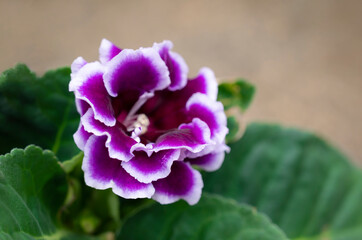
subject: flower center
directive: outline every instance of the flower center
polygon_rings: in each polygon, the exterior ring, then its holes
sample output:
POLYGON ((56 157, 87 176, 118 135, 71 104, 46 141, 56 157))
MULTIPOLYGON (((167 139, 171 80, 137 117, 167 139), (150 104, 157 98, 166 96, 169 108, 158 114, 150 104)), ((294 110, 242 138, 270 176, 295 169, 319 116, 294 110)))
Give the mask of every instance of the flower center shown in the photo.
POLYGON ((126 117, 123 122, 123 125, 128 129, 126 130, 130 132, 138 128, 141 130, 137 135, 141 135, 147 132, 148 127, 150 124, 149 118, 144 114, 143 113, 137 114, 136 115, 137 112, 148 99, 154 96, 154 94, 152 93, 144 93, 144 94, 140 96, 138 100, 133 106, 128 113, 126 117))
POLYGON ((141 135, 147 132, 148 127, 150 123, 149 119, 148 118, 145 114, 139 114, 137 115, 132 115, 134 116, 130 118, 126 118, 124 122, 123 123, 125 127, 126 125, 127 131, 129 131, 130 132, 137 128, 141 128, 141 132, 137 135, 141 135))

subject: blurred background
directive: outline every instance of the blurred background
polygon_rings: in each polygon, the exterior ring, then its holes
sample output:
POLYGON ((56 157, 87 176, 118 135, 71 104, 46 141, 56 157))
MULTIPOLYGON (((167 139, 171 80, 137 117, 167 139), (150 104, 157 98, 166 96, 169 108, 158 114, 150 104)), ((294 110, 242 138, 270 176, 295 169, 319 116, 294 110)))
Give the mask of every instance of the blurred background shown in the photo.
POLYGON ((217 1, 196 0, 174 1, 158 0, 153 1, 139 0, 127 1, 105 0, 80 0, 76 1, 64 0, 0 0, 0 72, 12 67, 18 62, 26 63, 32 70, 40 74, 49 69, 70 65, 76 57, 82 56, 90 62, 98 58, 98 48, 102 38, 107 38, 122 48, 137 48, 141 46, 148 46, 165 39, 173 40, 174 50, 180 53, 189 65, 191 76, 196 74, 200 67, 207 66, 212 68, 220 81, 241 77, 246 78, 258 88, 254 102, 245 115, 247 121, 258 121, 277 122, 289 126, 303 128, 317 133, 338 147, 362 167, 362 1, 358 0, 341 1, 333 0, 308 1, 304 0, 277 0, 269 1, 239 0, 217 1))

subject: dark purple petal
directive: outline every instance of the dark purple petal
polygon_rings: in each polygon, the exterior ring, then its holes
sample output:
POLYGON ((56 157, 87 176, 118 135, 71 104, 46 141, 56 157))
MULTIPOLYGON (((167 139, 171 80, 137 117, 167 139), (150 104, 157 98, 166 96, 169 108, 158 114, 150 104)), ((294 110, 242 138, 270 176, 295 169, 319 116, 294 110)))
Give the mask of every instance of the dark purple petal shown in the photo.
POLYGON ((124 92, 131 90, 137 90, 141 95, 145 92, 150 92, 166 88, 170 83, 169 72, 166 65, 162 60, 159 54, 153 48, 146 48, 142 49, 136 50, 125 49, 108 63, 108 68, 104 75, 104 82, 109 94, 113 97, 117 97, 118 94, 124 92))
POLYGON ((187 85, 184 90, 184 94, 188 96, 189 97, 193 94, 198 92, 201 93, 205 94, 211 99, 216 102, 218 91, 218 87, 216 78, 213 72, 210 68, 205 67, 201 69, 200 70, 197 77, 193 79, 188 81, 187 85))
POLYGON ((101 64, 97 62, 87 64, 80 69, 77 73, 72 75, 72 79, 69 85, 69 90, 74 91, 77 99, 83 100, 87 102, 92 108, 94 112, 96 119, 102 122, 108 126, 112 126, 115 125, 116 121, 111 103, 111 99, 106 90, 103 81, 103 68, 101 64))
POLYGON ((157 151, 169 149, 186 149, 192 152, 200 152, 205 146, 207 144, 211 143, 210 134, 210 130, 207 124, 203 121, 197 118, 194 118, 191 123, 185 124, 181 124, 177 130, 172 130, 162 135, 158 138, 156 142, 153 146, 153 150, 157 151))
POLYGON ((152 184, 151 183, 145 184, 147 183, 142 183, 138 181, 133 177, 126 172, 121 166, 119 169, 120 171, 115 175, 113 179, 114 185, 113 189, 112 189, 114 193, 124 198, 130 199, 143 198, 152 198, 150 197, 154 195, 155 190, 152 184))
POLYGON ((76 108, 78 112, 81 116, 85 114, 90 107, 90 106, 86 101, 79 99, 75 98, 76 108))
POLYGON ((107 39, 103 39, 100 46, 99 51, 99 58, 101 63, 106 63, 108 62, 117 55, 121 52, 121 49, 108 40, 107 39))
POLYGON ((85 179, 86 184, 95 188, 100 189, 104 189, 112 187, 112 182, 113 177, 117 171, 121 167, 121 163, 120 161, 109 158, 107 149, 105 146, 106 136, 99 137, 92 135, 85 146, 84 153, 84 157, 82 165, 82 170, 84 171, 85 179))
POLYGON ((171 42, 169 41, 164 41, 161 43, 155 43, 153 46, 154 49, 156 49, 166 64, 170 73, 170 75, 171 83, 168 89, 172 91, 175 91, 184 88, 187 83, 188 66, 187 65, 183 58, 178 54, 174 52, 170 51, 170 50, 173 46, 171 42))
POLYGON ((145 183, 150 183, 156 180, 167 177, 171 171, 171 166, 173 162, 179 159, 180 155, 180 150, 164 150, 166 151, 155 152, 149 157, 145 152, 141 151, 139 152, 135 152, 135 156, 130 161, 126 162, 122 162, 122 166, 128 173, 139 181, 145 183))
POLYGON ((184 199, 191 205, 196 204, 199 200, 201 196, 201 192, 203 187, 203 183, 201 175, 198 171, 194 169, 188 164, 180 161, 177 161, 172 164, 171 173, 165 178, 159 180, 153 183, 154 188, 155 186, 156 191, 152 198, 161 203, 162 204, 167 204, 172 203, 180 199, 184 199))
POLYGON ((226 135, 229 129, 226 126, 226 117, 224 112, 223 105, 219 102, 212 101, 207 95, 200 93, 196 93, 192 95, 186 104, 187 113, 189 117, 194 118, 200 118, 202 121, 206 122, 210 129, 211 133, 211 138, 219 143, 224 141, 226 135))
MULTIPOLYGON (((178 91, 173 92, 165 90, 155 93, 155 96, 145 103, 141 111, 145 113, 148 117, 152 119, 151 124, 153 125, 150 127, 156 130, 161 130, 177 128, 181 124, 191 120, 188 116, 185 107, 187 102, 192 95, 196 93, 203 93, 209 97, 209 102, 211 103, 215 102, 217 95, 217 83, 213 72, 208 68, 202 68, 196 78, 188 81, 186 87, 178 91), (171 112, 174 114, 169 114, 171 112)), ((155 139, 158 137, 151 137, 151 139, 155 139)))
POLYGON ((131 149, 133 145, 137 144, 137 142, 133 139, 125 134, 120 128, 112 127, 108 133, 108 138, 106 144, 106 145, 109 150, 109 156, 123 161, 128 161, 134 156, 132 152, 131 153, 131 149))
POLYGON ((113 127, 109 127, 105 126, 102 122, 96 120, 93 113, 92 109, 89 109, 86 114, 82 115, 81 121, 83 125, 85 130, 97 136, 102 136, 106 135, 107 137, 106 146, 109 151, 109 156, 116 159, 124 161, 128 161, 134 156, 131 151, 131 148, 138 142, 134 139, 126 135, 120 126, 116 125, 113 127))
POLYGON ((91 136, 85 147, 84 156, 82 167, 84 174, 86 184, 97 189, 103 189, 112 188, 113 192, 122 197, 127 198, 150 198, 154 193, 154 187, 150 184, 141 183, 127 173, 121 166, 121 161, 116 160, 109 157, 107 148, 105 146, 106 137, 91 136))
MULTIPOLYGON (((147 102, 145 104, 141 110, 143 112, 149 117, 151 125, 149 129, 154 129, 154 131, 162 132, 170 130, 177 129, 182 123, 186 123, 191 121, 193 119, 188 119, 186 114, 185 103, 183 104, 179 99, 175 98, 170 94, 169 97, 165 96, 161 96, 157 95, 156 97, 152 98, 147 102)), ((150 139, 156 140, 157 137, 150 139)))
POLYGON ((221 151, 213 153, 212 153, 199 157, 192 159, 189 158, 184 160, 189 162, 193 165, 195 165, 202 169, 206 171, 214 171, 220 168, 224 160, 225 155, 225 151, 221 151))
POLYGON ((82 124, 80 123, 78 128, 76 132, 74 133, 73 138, 78 148, 83 151, 87 141, 92 134, 86 131, 85 130, 82 124))
POLYGON ((185 87, 187 83, 187 77, 188 71, 189 71, 186 63, 182 57, 177 53, 170 51, 169 54, 169 62, 168 66, 170 71, 170 77, 172 82, 169 88, 171 91, 175 91, 181 89, 185 87))

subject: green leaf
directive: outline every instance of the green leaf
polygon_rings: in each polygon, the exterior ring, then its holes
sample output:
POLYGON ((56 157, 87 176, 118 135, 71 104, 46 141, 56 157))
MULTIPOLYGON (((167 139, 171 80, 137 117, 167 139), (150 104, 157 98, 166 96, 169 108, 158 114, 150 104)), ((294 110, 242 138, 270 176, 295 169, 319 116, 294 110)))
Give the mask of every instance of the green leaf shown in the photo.
POLYGON ((63 162, 61 164, 64 170, 67 174, 69 185, 69 190, 63 209, 61 217, 61 221, 65 227, 74 231, 86 234, 99 234, 117 229, 121 223, 121 219, 120 198, 109 189, 105 190, 98 190, 87 186, 84 181, 83 171, 81 169, 81 165, 83 156, 83 152, 81 152, 71 159, 63 162))
POLYGON ((79 151, 74 143, 72 135, 76 131, 79 120, 79 115, 76 111, 73 94, 68 91, 68 86, 70 79, 70 68, 64 68, 47 72, 43 77, 38 78, 24 65, 19 64, 15 68, 7 70, 0 75, 0 135, 2 136, 0 140, 0 154, 3 154, 16 147, 23 148, 31 143, 54 151, 60 160, 68 159, 79 152, 79 151))
POLYGON ((73 157, 69 160, 64 161, 61 165, 66 173, 71 173, 73 171, 77 170, 81 168, 82 161, 84 156, 84 154, 83 152, 79 152, 78 154, 73 157))
POLYGON ((67 192, 67 186, 65 174, 53 153, 49 151, 43 151, 38 147, 31 145, 24 150, 20 149, 14 149, 8 154, 0 156, 0 235, 3 240, 7 236, 16 239, 30 239, 31 235, 33 237, 52 235, 56 231, 55 224, 56 216, 60 207, 63 203, 67 192))
POLYGON ((253 98, 255 91, 255 87, 251 84, 242 79, 239 79, 232 83, 228 82, 219 84, 218 96, 218 100, 222 102, 226 110, 232 107, 238 107, 242 109, 243 111, 247 109, 251 102, 253 98))
POLYGON ((74 239, 95 240, 108 239, 109 232, 98 236, 88 236, 83 234, 71 232, 63 228, 59 223, 60 211, 64 211, 63 206, 68 187, 64 170, 60 166, 60 164, 53 153, 47 150, 43 151, 41 148, 31 145, 24 150, 20 149, 14 149, 8 154, 0 156, 0 240, 33 240, 37 239, 52 240, 72 240, 74 239))
POLYGON ((241 120, 242 120, 242 112, 246 110, 249 106, 252 101, 255 91, 255 87, 241 78, 232 83, 228 82, 219 85, 218 96, 218 100, 222 102, 226 111, 227 117, 227 125, 229 132, 226 137, 226 142, 229 143, 239 140, 243 133, 245 127, 241 120))
POLYGON ((114 239, 111 237, 107 237, 111 235, 110 234, 106 234, 98 236, 91 236, 78 234, 65 231, 58 231, 51 235, 38 237, 34 237, 26 233, 22 232, 18 232, 10 234, 4 232, 0 230, 0 239, 3 240, 37 240, 41 239, 42 240, 105 240, 114 239))
POLYGON ((128 220, 122 228, 120 233, 116 239, 138 240, 136 239, 173 240, 189 240, 196 239, 200 240, 204 239, 213 240, 227 239, 268 240, 282 240, 286 238, 282 232, 263 215, 256 212, 256 210, 248 206, 238 204, 235 202, 221 197, 211 196, 206 194, 202 198, 199 203, 194 206, 190 206, 184 202, 179 202, 169 205, 165 205, 155 204, 139 212, 128 220))
POLYGON ((19 232, 13 233, 12 234, 6 233, 0 230, 0 239, 3 240, 32 240, 36 239, 34 238, 30 235, 23 232, 19 232))
POLYGON ((62 222, 71 230, 88 234, 99 234, 105 232, 112 231, 118 228, 121 222, 120 215, 120 198, 110 190, 95 190, 83 185, 85 183, 82 183, 75 196, 75 200, 71 205, 67 206, 67 212, 62 214, 62 222))
POLYGON ((228 134, 226 136, 225 142, 230 143, 239 139, 240 139, 241 136, 240 136, 242 132, 240 131, 241 127, 241 124, 237 121, 237 117, 235 116, 231 116, 227 118, 227 126, 229 130, 228 134))
POLYGON ((330 239, 335 240, 362 240, 362 171, 351 165, 343 155, 324 141, 309 133, 294 129, 280 127, 275 125, 259 124, 252 124, 247 129, 242 139, 231 145, 231 153, 227 156, 221 169, 214 173, 208 173, 204 175, 205 191, 221 194, 227 197, 231 197, 240 202, 253 205, 260 211, 266 214, 285 231, 288 237, 300 240, 330 239))

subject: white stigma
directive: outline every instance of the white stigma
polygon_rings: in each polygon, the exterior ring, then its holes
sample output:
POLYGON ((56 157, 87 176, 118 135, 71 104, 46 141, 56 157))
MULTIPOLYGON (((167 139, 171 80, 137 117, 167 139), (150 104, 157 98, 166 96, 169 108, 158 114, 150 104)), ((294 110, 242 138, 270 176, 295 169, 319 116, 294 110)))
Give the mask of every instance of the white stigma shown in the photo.
POLYGON ((137 115, 136 115, 132 118, 127 120, 129 121, 123 123, 127 127, 127 131, 132 131, 137 128, 140 128, 141 130, 139 134, 137 135, 141 135, 147 132, 148 127, 150 123, 149 119, 148 118, 145 114, 139 114, 137 115))
POLYGON ((154 93, 144 93, 144 94, 140 96, 136 103, 133 106, 124 120, 123 123, 129 132, 132 131, 137 128, 140 128, 141 130, 138 135, 138 136, 143 134, 146 133, 150 122, 148 118, 145 114, 141 113, 142 114, 136 114, 136 113, 143 105, 148 99, 154 96, 154 93))

